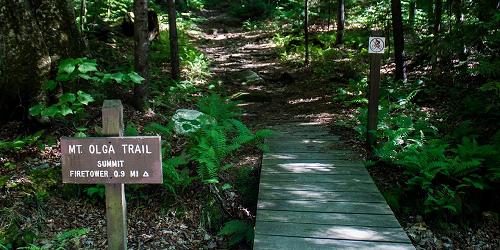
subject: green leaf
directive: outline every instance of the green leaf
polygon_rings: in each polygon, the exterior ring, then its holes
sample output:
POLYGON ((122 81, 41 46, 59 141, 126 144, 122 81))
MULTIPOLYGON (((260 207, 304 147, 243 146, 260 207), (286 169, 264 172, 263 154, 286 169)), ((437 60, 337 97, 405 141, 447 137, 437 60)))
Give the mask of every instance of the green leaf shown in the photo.
POLYGON ((85 74, 86 73, 91 72, 98 71, 97 68, 97 63, 95 61, 91 60, 87 60, 85 61, 79 65, 78 69, 80 72, 85 74))
POLYGON ((59 108, 55 105, 53 105, 49 107, 44 109, 43 111, 42 109, 41 115, 43 116, 52 117, 56 116, 59 112, 59 108))
POLYGON ((80 90, 80 91, 77 92, 78 97, 77 98, 80 103, 84 105, 89 105, 87 104, 94 101, 94 99, 91 95, 84 92, 80 90))
POLYGON ((222 187, 222 190, 227 190, 232 188, 232 187, 229 183, 225 183, 222 187))
POLYGON ((71 80, 71 75, 66 73, 58 73, 57 77, 56 78, 57 81, 67 81, 71 80))
POLYGON ((88 136, 83 132, 76 132, 74 136, 74 137, 79 138, 85 138, 88 136))
POLYGON ((60 112, 62 116, 65 116, 73 113, 73 111, 70 107, 69 108, 67 104, 62 104, 60 107, 60 112))
POLYGON ((125 135, 128 136, 137 136, 138 134, 137 127, 134 123, 130 122, 131 123, 128 123, 125 129, 125 135))
POLYGON ((131 81, 136 84, 141 84, 145 79, 137 73, 135 72, 130 72, 128 75, 131 81))
POLYGON ((42 89, 46 91, 50 91, 55 89, 57 85, 57 83, 53 80, 49 80, 43 83, 45 84, 42 85, 42 89))
POLYGON ((59 63, 58 72, 60 73, 65 72, 63 73, 71 74, 76 68, 77 60, 70 58, 64 60, 59 63))
POLYGON ((115 73, 111 74, 105 74, 106 82, 108 78, 109 79, 110 79, 115 81, 120 84, 122 84, 122 83, 125 79, 125 77, 126 75, 122 73, 115 73))
POLYGON ((41 113, 45 108, 45 106, 39 103, 39 104, 36 105, 31 107, 29 110, 29 114, 32 116, 37 116, 41 114, 41 113))
POLYGON ((202 181, 207 184, 214 184, 219 183, 218 179, 214 178, 209 179, 202 181))
POLYGON ((59 104, 72 103, 76 100, 76 97, 74 93, 64 93, 59 99, 59 104))
POLYGON ((78 74, 78 78, 79 77, 86 80, 98 82, 101 80, 100 78, 86 74, 78 74))

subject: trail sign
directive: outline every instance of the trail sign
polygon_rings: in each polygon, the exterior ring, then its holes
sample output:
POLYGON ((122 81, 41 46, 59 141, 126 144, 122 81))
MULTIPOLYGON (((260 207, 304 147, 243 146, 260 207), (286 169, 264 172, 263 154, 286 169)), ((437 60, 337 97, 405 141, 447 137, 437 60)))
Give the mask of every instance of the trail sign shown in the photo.
POLYGON ((111 137, 85 138, 61 138, 61 158, 64 183, 104 183, 106 195, 107 243, 109 250, 127 250, 127 227, 125 190, 124 183, 162 183, 162 172, 160 146, 160 136, 144 137, 123 137, 123 107, 120 100, 105 100, 102 109, 102 133, 111 137))
POLYGON ((69 138, 65 137, 61 138, 62 169, 63 183, 78 183, 82 184, 111 183, 162 183, 162 173, 160 147, 160 136, 151 136, 149 137, 108 137, 86 138, 69 138))
POLYGON ((382 53, 383 55, 385 48, 385 37, 369 37, 369 44, 368 53, 382 53))

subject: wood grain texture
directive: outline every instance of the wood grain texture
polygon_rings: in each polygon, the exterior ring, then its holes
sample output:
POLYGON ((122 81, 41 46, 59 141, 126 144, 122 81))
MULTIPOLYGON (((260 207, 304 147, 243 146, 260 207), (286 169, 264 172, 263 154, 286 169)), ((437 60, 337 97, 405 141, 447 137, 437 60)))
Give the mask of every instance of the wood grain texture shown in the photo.
POLYGON ((347 213, 352 213, 371 214, 375 215, 380 214, 392 214, 392 212, 386 203, 369 203, 365 202, 323 201, 315 201, 293 200, 259 200, 257 205, 258 209, 270 210, 293 211, 316 212, 324 212, 347 213))
POLYGON ((383 199, 382 195, 378 192, 335 192, 329 191, 325 192, 315 191, 289 190, 267 190, 261 193, 259 197, 262 200, 293 200, 297 201, 301 200, 306 201, 340 201, 363 202, 381 202, 383 199))
POLYGON ((290 236, 297 237, 307 237, 329 239, 351 240, 370 241, 389 242, 410 243, 406 234, 399 228, 368 227, 352 226, 343 226, 316 224, 294 223, 270 222, 257 221, 256 226, 256 230, 259 234, 268 235, 290 236))
POLYGON ((258 210, 257 215, 257 221, 278 222, 296 223, 315 224, 333 225, 352 226, 377 227, 387 227, 398 228, 401 226, 392 214, 374 216, 370 214, 356 214, 334 213, 290 211, 258 210))
POLYGON ((365 241, 339 240, 317 238, 297 237, 292 237, 268 235, 256 235, 254 242, 254 249, 265 250, 304 250, 327 249, 336 249, 359 250, 369 249, 370 250, 410 250, 415 249, 412 244, 406 243, 382 242, 365 241))
POLYGON ((274 136, 267 140, 271 150, 263 156, 257 208, 254 249, 414 249, 405 233, 357 155, 350 150, 341 147, 340 137, 330 134, 327 127, 304 123, 292 123, 273 127, 274 136))

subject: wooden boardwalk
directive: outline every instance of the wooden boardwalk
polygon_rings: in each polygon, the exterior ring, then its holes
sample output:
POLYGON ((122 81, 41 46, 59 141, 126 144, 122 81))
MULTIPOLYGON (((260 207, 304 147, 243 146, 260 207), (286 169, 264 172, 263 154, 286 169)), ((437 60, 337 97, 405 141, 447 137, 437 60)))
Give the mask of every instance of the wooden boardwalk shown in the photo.
POLYGON ((271 152, 264 154, 262 165, 254 244, 254 249, 364 249, 414 249, 413 246, 360 160, 355 160, 353 153, 347 150, 334 149, 339 142, 339 138, 328 133, 329 129, 325 127, 306 123, 294 123, 272 127, 276 134, 268 140, 271 152))

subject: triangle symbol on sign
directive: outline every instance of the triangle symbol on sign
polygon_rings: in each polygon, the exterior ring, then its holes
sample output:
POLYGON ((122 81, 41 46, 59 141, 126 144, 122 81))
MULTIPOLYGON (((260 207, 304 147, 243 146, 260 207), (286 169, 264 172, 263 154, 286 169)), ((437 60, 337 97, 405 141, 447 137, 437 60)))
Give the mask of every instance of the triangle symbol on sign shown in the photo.
POLYGON ((144 171, 143 177, 149 177, 149 175, 147 171, 144 171))

